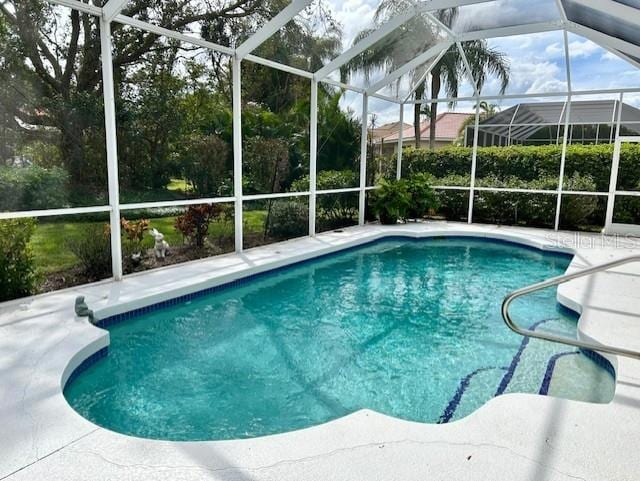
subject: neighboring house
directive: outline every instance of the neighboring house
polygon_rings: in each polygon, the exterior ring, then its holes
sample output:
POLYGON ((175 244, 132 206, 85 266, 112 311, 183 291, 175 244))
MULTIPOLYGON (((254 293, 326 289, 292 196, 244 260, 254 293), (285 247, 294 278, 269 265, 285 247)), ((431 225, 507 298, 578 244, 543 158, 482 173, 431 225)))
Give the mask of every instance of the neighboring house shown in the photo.
MULTIPOLYGON (((620 135, 640 135, 640 109, 624 103, 620 104, 619 100, 599 100, 577 101, 573 100, 568 110, 566 101, 520 103, 479 121, 478 146, 535 145, 559 144, 563 142, 564 128, 567 112, 569 115, 568 144, 584 144, 613 143, 615 138, 616 120, 620 115, 621 121, 620 135)), ((472 147, 474 127, 472 123, 467 128, 465 145, 472 147)))
POLYGON ((386 141, 387 138, 394 134, 397 134, 401 127, 401 125, 403 129, 411 128, 411 124, 407 123, 400 124, 400 122, 391 122, 375 128, 369 130, 369 137, 373 140, 374 144, 378 144, 382 141, 386 141))
MULTIPOLYGON (((472 113, 465 113, 445 112, 437 115, 435 129, 435 148, 439 149, 446 146, 451 145, 458 139, 460 131, 465 121, 472 113)), ((375 154, 390 155, 397 152, 399 134, 399 130, 397 127, 395 131, 386 136, 378 136, 372 135, 375 154)), ((420 123, 420 148, 429 148, 430 122, 427 120, 420 123)), ((403 147, 415 146, 415 130, 413 125, 404 124, 403 137, 403 147)))

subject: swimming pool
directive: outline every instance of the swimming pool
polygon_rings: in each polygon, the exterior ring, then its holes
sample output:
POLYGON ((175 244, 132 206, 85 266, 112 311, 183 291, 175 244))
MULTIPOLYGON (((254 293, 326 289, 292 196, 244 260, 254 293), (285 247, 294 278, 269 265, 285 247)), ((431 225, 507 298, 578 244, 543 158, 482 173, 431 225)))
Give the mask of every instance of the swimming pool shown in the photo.
MULTIPOLYGON (((500 302, 508 291, 564 272, 571 258, 516 245, 468 238, 441 238, 420 240, 388 239, 251 279, 239 285, 129 319, 109 327, 111 339, 109 354, 75 377, 64 387, 67 400, 79 413, 99 425, 126 434, 159 439, 182 440, 236 439, 283 432, 319 424, 365 408, 405 419, 424 422, 446 422, 464 417, 498 394, 513 392, 547 393, 586 401, 607 402, 613 396, 614 380, 607 366, 566 346, 521 338, 507 329, 500 316, 500 302)), ((557 304, 553 289, 518 300, 513 306, 515 318, 528 327, 537 320, 535 328, 576 335, 576 316, 557 304)))

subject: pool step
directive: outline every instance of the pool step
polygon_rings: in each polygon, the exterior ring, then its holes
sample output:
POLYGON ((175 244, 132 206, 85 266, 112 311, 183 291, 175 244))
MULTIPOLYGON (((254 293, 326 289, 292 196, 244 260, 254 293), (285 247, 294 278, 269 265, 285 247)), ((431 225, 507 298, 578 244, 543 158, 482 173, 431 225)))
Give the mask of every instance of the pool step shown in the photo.
POLYGON ((615 383, 610 381, 616 377, 612 367, 605 359, 594 359, 594 353, 586 353, 582 351, 571 350, 555 354, 548 362, 544 381, 541 386, 539 393, 570 399, 599 403, 609 403, 613 397, 615 389, 615 383), (586 373, 583 377, 577 379, 575 375, 576 372, 586 373))
MULTIPOLYGON (((534 393, 556 395, 571 399, 588 400, 592 402, 608 402, 614 394, 606 388, 612 384, 607 382, 606 376, 612 376, 611 372, 601 369, 594 360, 575 350, 566 351, 558 344, 541 340, 524 337, 509 366, 503 367, 488 367, 480 368, 470 373, 461 380, 455 393, 439 418, 439 423, 444 423, 460 419, 473 412, 491 397, 508 393, 534 393), (576 369, 580 372, 591 372, 591 385, 585 386, 567 379, 575 376, 576 369)), ((545 330, 570 335, 565 324, 561 320, 552 318, 537 322, 529 328, 535 330, 543 326, 545 330)))
MULTIPOLYGON (((510 393, 537 392, 544 380, 547 369, 547 360, 559 352, 559 346, 557 344, 536 339, 524 337, 521 342, 520 348, 514 356, 512 362, 498 386, 495 395, 510 393)), ((558 329, 557 319, 547 319, 536 323, 529 328, 534 330, 541 328, 548 330, 558 329)))
POLYGON ((471 413, 480 407, 488 398, 492 397, 495 390, 495 387, 504 375, 508 367, 484 367, 473 371, 460 381, 456 392, 446 407, 438 422, 444 423, 460 419, 471 413))

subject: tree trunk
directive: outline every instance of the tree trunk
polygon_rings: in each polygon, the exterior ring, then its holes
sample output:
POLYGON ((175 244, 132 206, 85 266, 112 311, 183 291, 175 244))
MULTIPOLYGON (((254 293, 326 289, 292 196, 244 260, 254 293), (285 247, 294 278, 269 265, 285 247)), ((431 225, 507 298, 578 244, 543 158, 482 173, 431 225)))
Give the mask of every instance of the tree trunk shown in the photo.
POLYGON ((85 127, 80 119, 77 119, 73 112, 68 110, 55 115, 61 115, 63 119, 59 126, 60 132, 60 149, 63 164, 69 175, 69 182, 72 193, 83 190, 88 182, 88 175, 85 164, 84 146, 82 137, 85 127))
MULTIPOLYGON (((429 142, 429 150, 435 150, 436 130, 436 123, 438 111, 438 102, 432 102, 430 110, 429 142)), ((439 94, 441 86, 441 75, 439 67, 435 67, 432 71, 431 76, 432 74, 431 98, 436 99, 439 94)))
POLYGON ((422 99, 424 95, 425 89, 426 81, 419 85, 416 89, 415 94, 416 102, 414 105, 414 142, 415 148, 420 148, 421 138, 420 118, 421 116, 421 104, 417 102, 422 99))

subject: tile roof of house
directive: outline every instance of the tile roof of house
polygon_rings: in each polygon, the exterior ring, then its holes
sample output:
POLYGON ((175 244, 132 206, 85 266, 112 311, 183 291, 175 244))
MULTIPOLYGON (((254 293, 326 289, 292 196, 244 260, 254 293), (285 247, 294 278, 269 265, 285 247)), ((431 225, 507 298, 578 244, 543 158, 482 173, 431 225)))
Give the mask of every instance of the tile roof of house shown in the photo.
MULTIPOLYGON (((474 113, 445 112, 437 115, 436 120, 436 139, 441 140, 448 140, 452 141, 458 137, 458 133, 466 118, 474 113)), ((423 121, 421 124, 421 138, 428 138, 430 125, 430 121, 423 121)), ((411 126, 403 131, 403 140, 409 140, 414 138, 414 128, 411 126)), ((392 142, 398 140, 398 132, 397 132, 384 139, 385 142, 392 142)))
POLYGON ((370 134, 374 140, 374 141, 383 138, 385 139, 391 135, 396 134, 401 127, 401 124, 403 129, 411 128, 411 124, 407 123, 400 124, 400 122, 392 122, 380 126, 370 130, 370 134))

